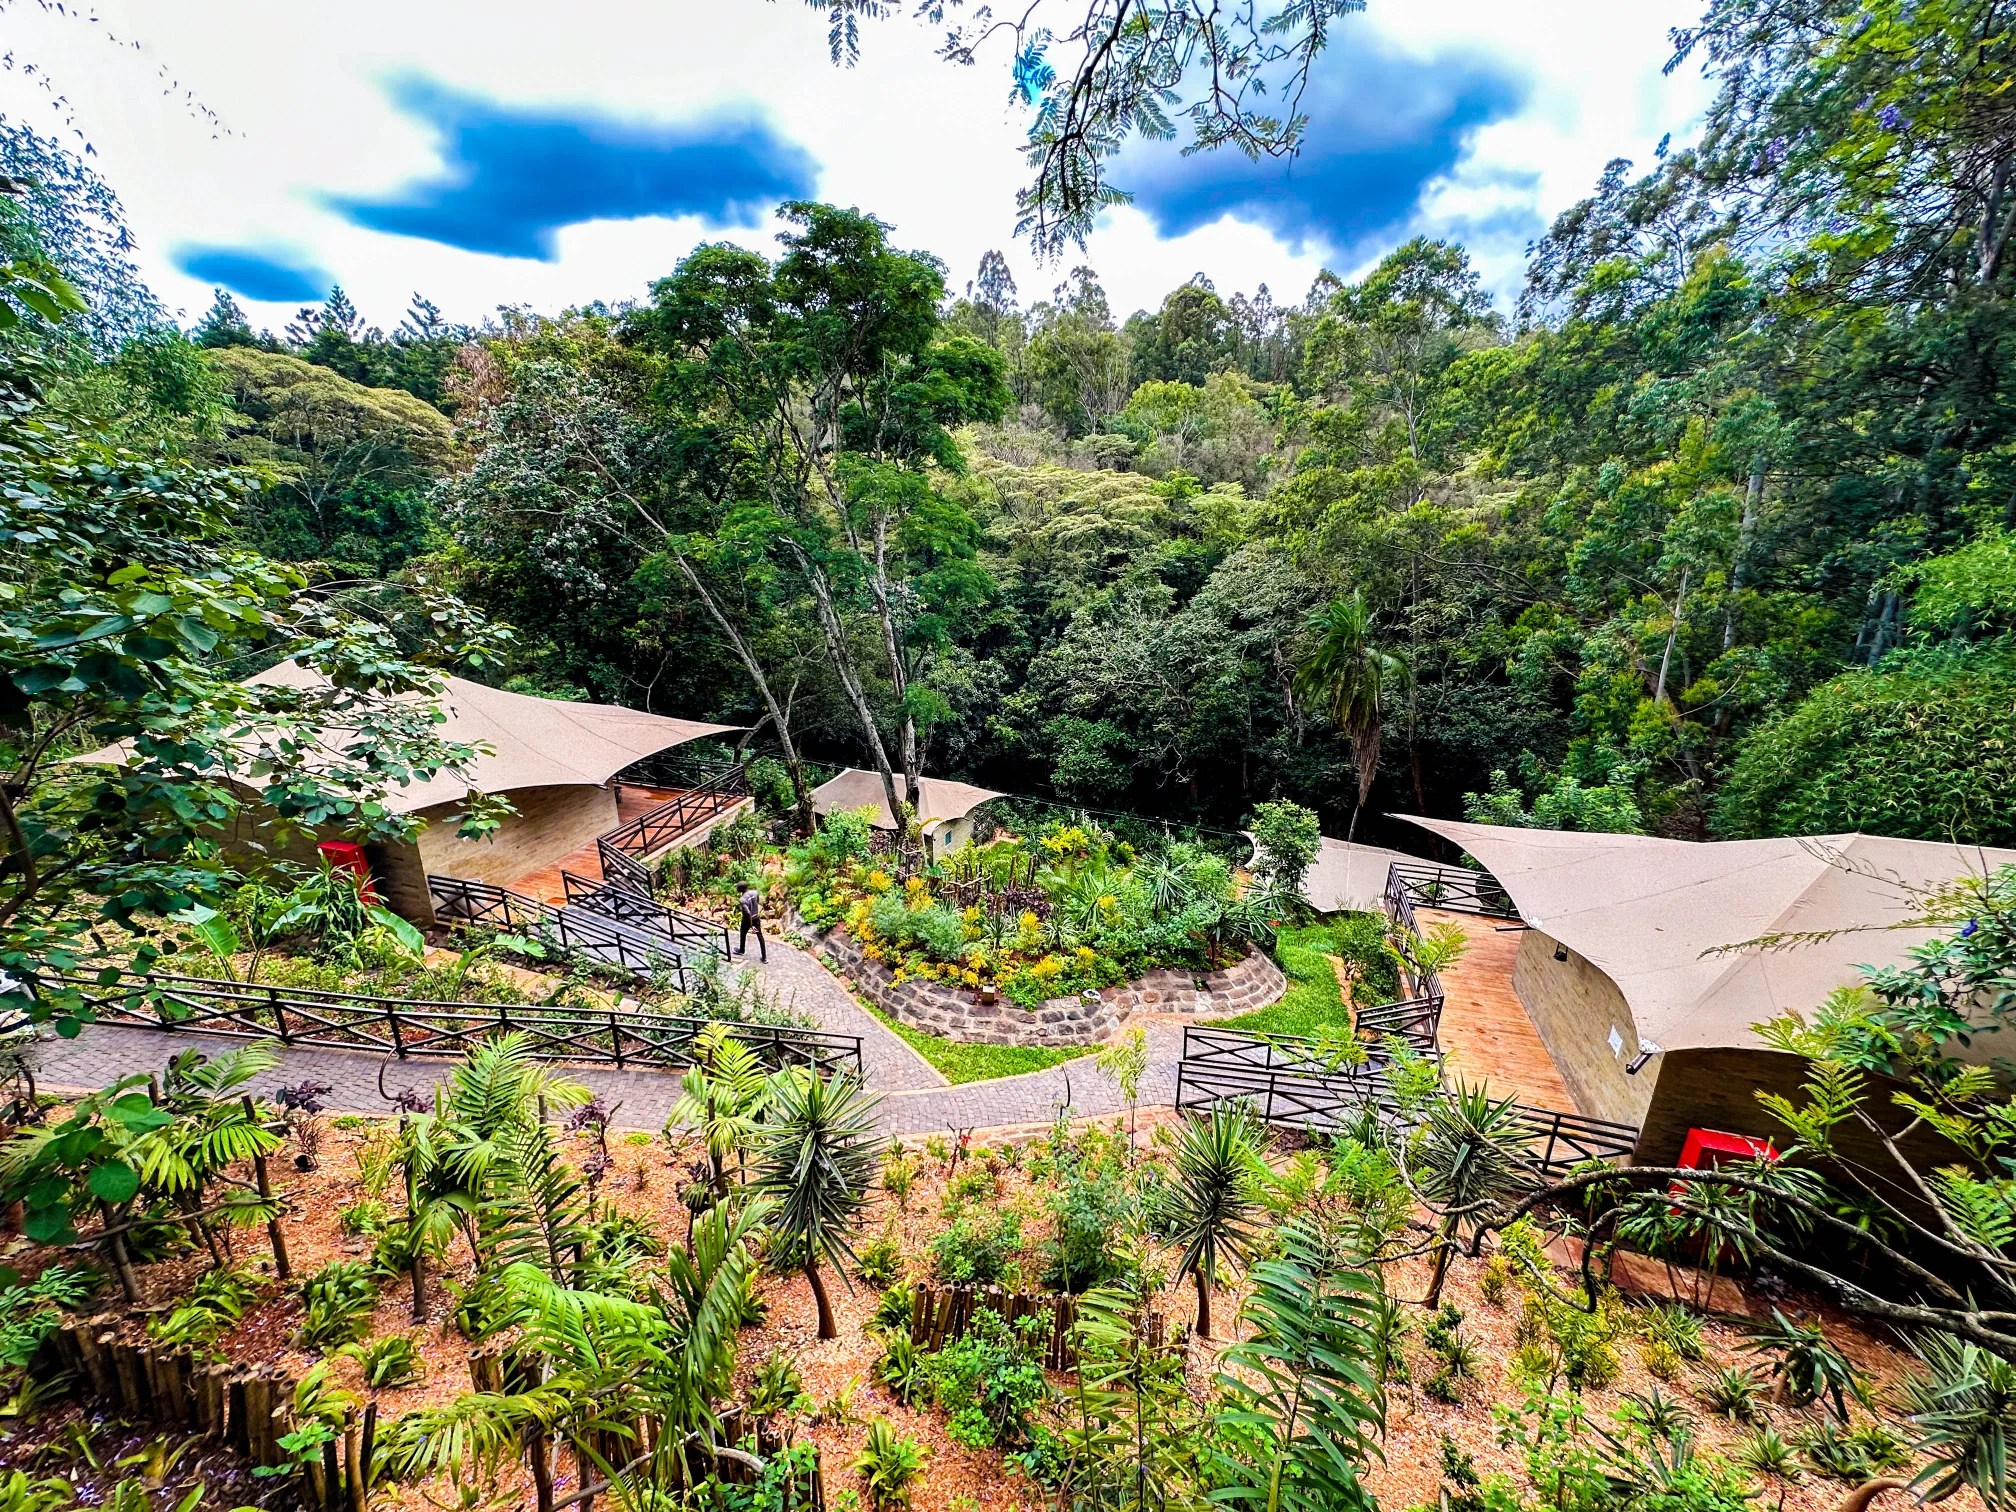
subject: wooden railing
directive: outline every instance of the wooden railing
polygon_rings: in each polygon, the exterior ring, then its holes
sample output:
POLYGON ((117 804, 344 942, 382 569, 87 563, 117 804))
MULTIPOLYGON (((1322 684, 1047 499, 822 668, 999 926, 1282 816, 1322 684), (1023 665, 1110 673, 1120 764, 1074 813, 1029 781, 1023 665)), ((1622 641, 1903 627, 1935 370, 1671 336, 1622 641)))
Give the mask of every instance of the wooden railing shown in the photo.
MULTIPOLYGON (((693 1064, 692 1045, 712 1021, 620 1007, 600 1009, 547 1005, 426 1001, 130 972, 107 985, 88 975, 64 979, 81 991, 97 1022, 279 1041, 288 1045, 388 1053, 400 1058, 462 1056, 486 1039, 501 1033, 523 1033, 539 1059, 637 1068, 682 1069, 693 1064)), ((824 1074, 862 1075, 860 1038, 825 1031, 738 1023, 729 1030, 769 1067, 808 1066, 824 1074)))
POLYGON ((627 973, 637 980, 665 980, 678 991, 691 993, 697 984, 688 964, 686 950, 675 940, 631 923, 578 907, 559 907, 497 885, 430 873, 427 879, 436 919, 448 924, 488 926, 529 935, 566 953, 627 973))
POLYGON ((649 855, 672 843, 690 830, 730 810, 751 795, 747 766, 737 763, 597 838, 597 852, 612 851, 631 858, 649 855))
POLYGON ((711 951, 725 958, 729 952, 729 931, 724 924, 656 901, 647 894, 640 894, 628 888, 586 878, 563 870, 560 877, 568 905, 636 926, 665 939, 681 949, 711 951))
MULTIPOLYGON (((1362 1064, 1329 1066, 1309 1049, 1317 1042, 1192 1026, 1185 1028, 1184 1058, 1179 1065, 1175 1103, 1179 1110, 1204 1111, 1219 1103, 1244 1101, 1266 1122, 1320 1135, 1333 1135, 1361 1126, 1368 1110, 1385 1123, 1408 1126, 1419 1118, 1394 1099, 1379 1057, 1362 1064)), ((1635 1126, 1518 1103, 1514 1111, 1531 1170, 1543 1177, 1558 1177, 1584 1162, 1629 1160, 1640 1132, 1635 1126)))

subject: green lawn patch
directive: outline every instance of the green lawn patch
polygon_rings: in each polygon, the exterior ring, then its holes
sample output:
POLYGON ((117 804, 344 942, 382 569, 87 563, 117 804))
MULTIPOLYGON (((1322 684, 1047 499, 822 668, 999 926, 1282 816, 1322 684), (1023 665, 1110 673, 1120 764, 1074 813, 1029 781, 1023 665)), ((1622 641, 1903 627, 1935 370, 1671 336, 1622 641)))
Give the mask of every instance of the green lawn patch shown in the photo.
POLYGON ((1327 953, 1336 949, 1328 919, 1309 924, 1278 929, 1275 955, 1289 982, 1282 999, 1263 1009, 1226 1021, 1227 1027, 1274 1034, 1313 1035, 1322 1026, 1349 1027, 1350 1014, 1343 1001, 1335 970, 1327 953))
POLYGON ((1091 1047, 1057 1047, 1009 1046, 956 1042, 906 1026, 864 1001, 862 1006, 917 1051, 950 1082, 957 1084, 1005 1077, 1041 1070, 1090 1053, 1091 1047))

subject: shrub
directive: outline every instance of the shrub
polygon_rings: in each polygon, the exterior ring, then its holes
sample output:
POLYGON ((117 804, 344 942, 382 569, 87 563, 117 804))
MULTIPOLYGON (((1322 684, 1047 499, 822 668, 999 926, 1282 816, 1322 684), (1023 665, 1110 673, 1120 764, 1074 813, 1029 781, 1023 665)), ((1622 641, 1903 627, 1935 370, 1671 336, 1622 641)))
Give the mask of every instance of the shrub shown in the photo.
POLYGON ((954 1285, 991 1285, 1003 1280, 1022 1245, 1021 1216, 1010 1209, 1001 1209, 990 1216, 976 1209, 963 1212, 933 1240, 934 1269, 938 1279, 954 1285))
POLYGON ((949 1414, 948 1435, 965 1447, 1019 1446, 1027 1441, 1030 1417, 1049 1390, 1041 1368, 1039 1334, 1048 1320, 1031 1316, 1012 1329, 994 1312, 984 1308, 975 1314, 964 1335, 927 1359, 926 1370, 934 1403, 949 1414))
POLYGON ((1487 1302, 1495 1306, 1503 1306, 1511 1289, 1512 1273, 1509 1261, 1502 1255, 1493 1255, 1485 1263, 1478 1274, 1478 1286, 1480 1293, 1487 1302))
POLYGON ((385 1203, 374 1198, 367 1197, 338 1209, 339 1232, 347 1238, 376 1234, 386 1224, 389 1214, 385 1203))
POLYGON ((418 1351, 411 1337, 401 1332, 349 1345, 339 1352, 357 1359, 366 1384, 374 1388, 395 1386, 411 1380, 417 1375, 419 1363, 418 1351))
POLYGON ((1676 1350, 1662 1338, 1649 1337, 1642 1341, 1640 1348, 1640 1358, 1649 1373, 1657 1380, 1670 1383, 1678 1377, 1684 1368, 1684 1362, 1676 1350))
POLYGON ((303 1349, 325 1350, 353 1342, 359 1338, 377 1304, 379 1283, 383 1273, 372 1262, 332 1260, 302 1282, 300 1292, 304 1311, 296 1340, 303 1349))
POLYGON ((900 1434, 886 1418, 877 1418, 870 1426, 862 1447, 850 1467, 863 1478, 873 1512, 896 1512, 911 1505, 912 1487, 924 1464, 927 1452, 913 1439, 900 1434))
POLYGON ((1047 1205, 1054 1229, 1046 1250, 1045 1284, 1076 1294, 1117 1276, 1120 1268, 1115 1249, 1115 1235, 1134 1207, 1123 1173, 1106 1162, 1066 1161, 1061 1170, 1061 1180, 1050 1189, 1047 1205))
POLYGON ((1461 1399, 1461 1381, 1475 1374, 1477 1351, 1461 1334, 1463 1315, 1455 1306, 1444 1304, 1423 1330, 1423 1342, 1435 1367, 1423 1389, 1435 1400, 1453 1404, 1461 1399))
POLYGON ((892 1153, 885 1160, 881 1178, 883 1187, 896 1201, 899 1208, 907 1211, 909 1197, 915 1182, 917 1170, 915 1157, 908 1153, 892 1153))
POLYGON ((1858 1388, 1852 1365, 1825 1337, 1820 1324, 1795 1322, 1773 1307, 1771 1323, 1755 1330, 1744 1348, 1772 1356, 1769 1374, 1781 1384, 1786 1400, 1794 1405, 1805 1405, 1826 1397, 1839 1420, 1847 1422, 1845 1394, 1858 1388))
POLYGON ((1736 1444, 1731 1451, 1730 1458, 1737 1466, 1754 1474, 1771 1476, 1790 1482, 1797 1482, 1801 1477, 1797 1454, 1792 1446, 1773 1428, 1765 1426, 1757 1429, 1736 1444))
POLYGON ((906 1406, 912 1405, 915 1400, 929 1389, 930 1377, 925 1356, 906 1333, 892 1334, 874 1367, 875 1379, 885 1386, 906 1406))

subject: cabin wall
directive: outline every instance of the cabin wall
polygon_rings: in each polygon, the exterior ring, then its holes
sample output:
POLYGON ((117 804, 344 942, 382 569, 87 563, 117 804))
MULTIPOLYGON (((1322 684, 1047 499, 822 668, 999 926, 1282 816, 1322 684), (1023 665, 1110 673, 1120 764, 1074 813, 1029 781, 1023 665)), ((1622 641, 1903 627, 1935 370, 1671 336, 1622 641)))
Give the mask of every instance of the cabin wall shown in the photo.
POLYGON ((1581 1112, 1634 1126, 1642 1123, 1652 1100, 1655 1062, 1635 1077, 1623 1069, 1639 1054, 1638 1033, 1627 1002, 1607 975, 1571 950, 1563 962, 1554 958, 1559 943, 1539 930, 1523 931, 1513 970, 1513 986, 1581 1112))
MULTIPOLYGON (((283 831, 272 809, 259 800, 247 797, 222 840, 227 854, 241 865, 269 865, 281 861, 317 868, 323 863, 317 842, 351 838, 333 827, 309 835, 291 827, 283 831)), ((390 909, 422 928, 431 927, 435 920, 417 847, 410 843, 369 843, 364 848, 375 889, 390 909)))
POLYGON ((373 843, 365 846, 365 855, 372 875, 373 887, 392 910, 421 928, 432 928, 437 922, 426 880, 427 872, 417 844, 409 843, 373 843))
POLYGON ((455 835, 459 804, 447 803, 421 810, 417 816, 427 821, 417 848, 424 873, 446 875, 505 886, 580 849, 620 823, 614 787, 572 785, 518 789, 505 794, 515 810, 489 839, 470 841, 455 835))

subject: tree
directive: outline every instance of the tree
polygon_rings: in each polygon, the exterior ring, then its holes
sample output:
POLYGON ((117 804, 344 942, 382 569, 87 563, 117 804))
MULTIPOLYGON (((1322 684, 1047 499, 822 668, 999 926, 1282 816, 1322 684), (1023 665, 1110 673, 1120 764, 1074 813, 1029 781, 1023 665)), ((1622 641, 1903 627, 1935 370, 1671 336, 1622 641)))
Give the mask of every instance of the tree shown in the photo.
POLYGON ((203 348, 258 345, 258 340, 243 309, 229 292, 217 287, 213 292, 213 303, 189 335, 195 344, 203 348))
MULTIPOLYGON (((1033 114, 1026 155, 1033 177, 1018 194, 1018 235, 1027 234, 1039 255, 1056 257, 1072 241, 1082 245, 1098 213, 1128 196, 1106 180, 1105 166, 1134 136, 1152 140, 1174 135, 1173 116, 1188 118, 1192 152, 1230 145, 1248 157, 1293 157, 1300 149, 1308 120, 1299 110, 1303 89, 1337 22, 1362 7, 1362 0, 1319 0, 1315 3, 1253 8, 1233 18, 1191 0, 1140 6, 1121 0, 1087 0, 1056 24, 1041 5, 1009 18, 978 7, 947 31, 940 57, 969 66, 991 45, 1004 47, 1010 62, 1011 96, 1033 114), (1061 70, 1053 54, 1068 50, 1074 61, 1061 70)), ((832 61, 853 63, 860 54, 859 22, 890 14, 871 0, 819 0, 814 8, 827 11, 832 61)), ((935 25, 948 12, 924 12, 935 25)))
POLYGON ((1211 1291, 1222 1259, 1242 1260, 1257 1237, 1252 1226, 1258 1208, 1248 1190, 1257 1156, 1256 1137, 1250 1114, 1240 1105, 1214 1102, 1208 1116, 1188 1118, 1180 1129, 1164 1221, 1170 1241, 1184 1246, 1178 1269, 1192 1275, 1198 1298, 1197 1330, 1200 1337, 1211 1338, 1211 1291))
POLYGON ((979 600, 985 583, 975 569, 973 521, 937 488, 932 467, 957 471, 962 464, 949 427, 1000 417, 1010 400, 997 353, 965 337, 939 338, 943 271, 935 261, 890 247, 887 227, 867 214, 793 202, 779 211, 792 226, 776 265, 736 246, 703 246, 654 287, 654 303, 625 323, 626 337, 664 357, 673 406, 747 459, 739 499, 765 514, 768 551, 794 571, 811 597, 833 672, 853 713, 892 813, 917 803, 920 729, 936 711, 918 677, 931 652, 948 636, 946 616, 979 600), (900 793, 864 666, 849 621, 858 601, 877 643, 876 671, 885 677, 905 786, 900 793))
POLYGON ((1388 691, 1405 681, 1405 664, 1374 642, 1372 617, 1360 591, 1349 599, 1338 599, 1311 615, 1307 626, 1313 640, 1298 661, 1295 677, 1296 690, 1319 702, 1349 742, 1357 772, 1356 799, 1346 837, 1350 842, 1377 775, 1383 724, 1382 704, 1388 691))
POLYGON ((837 1327, 819 1268, 822 1262, 841 1268, 854 1258, 848 1229, 866 1204, 879 1172, 886 1142, 876 1131, 873 1114, 879 1099, 854 1080, 789 1070, 776 1079, 770 1119, 755 1165, 755 1191, 774 1204, 773 1224, 780 1241, 797 1260, 817 1301, 820 1339, 837 1338, 837 1327))
MULTIPOLYGON (((82 997, 66 975, 115 956, 105 936, 91 933, 93 915, 122 925, 119 964, 151 962, 150 921, 220 900, 229 872, 213 838, 256 800, 283 831, 343 832, 365 840, 409 838, 413 823, 385 809, 387 785, 467 768, 473 749, 441 738, 432 712, 441 674, 402 652, 393 634, 341 594, 310 594, 298 577, 235 544, 235 518, 246 492, 242 475, 127 454, 42 409, 31 372, 17 369, 0 410, 0 550, 9 586, 0 592, 0 770, 0 968, 9 979, 0 1006, 75 1033, 82 997), (239 683, 232 668, 292 656, 322 676, 309 686, 239 683), (83 746, 126 741, 124 765, 71 763, 61 758, 83 746)), ((484 666, 497 638, 456 602, 436 599, 420 656, 484 666)), ((476 838, 495 829, 499 806, 476 793, 462 817, 462 832, 476 838)))
POLYGON ((1299 900, 1307 871, 1321 853, 1321 837, 1316 814, 1286 799, 1255 805, 1252 829, 1256 848, 1256 867, 1278 892, 1299 900))

